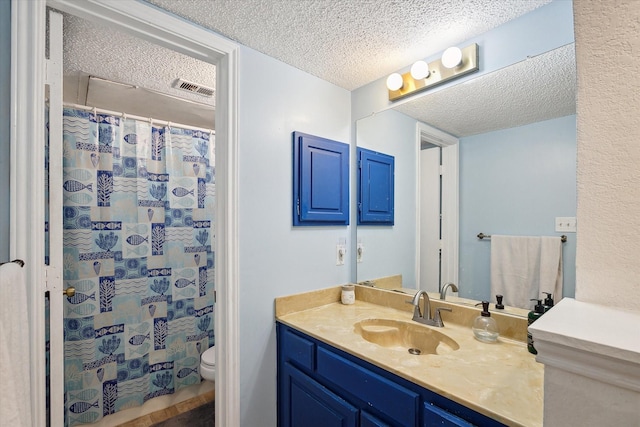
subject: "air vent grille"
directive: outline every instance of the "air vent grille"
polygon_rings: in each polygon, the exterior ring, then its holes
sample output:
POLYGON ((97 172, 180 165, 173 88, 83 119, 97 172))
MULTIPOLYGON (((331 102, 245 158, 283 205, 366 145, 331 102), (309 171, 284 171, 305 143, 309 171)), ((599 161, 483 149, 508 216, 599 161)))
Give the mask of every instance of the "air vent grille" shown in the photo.
POLYGON ((212 97, 214 94, 214 89, 203 85, 187 81, 182 79, 178 79, 174 84, 174 88, 175 88, 194 93, 207 97, 212 97))

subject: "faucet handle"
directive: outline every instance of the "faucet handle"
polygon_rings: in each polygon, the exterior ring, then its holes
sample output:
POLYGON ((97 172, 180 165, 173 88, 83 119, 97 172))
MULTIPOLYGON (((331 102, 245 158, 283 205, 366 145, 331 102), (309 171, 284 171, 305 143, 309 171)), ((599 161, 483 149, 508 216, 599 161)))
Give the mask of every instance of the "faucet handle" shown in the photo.
POLYGON ((437 308, 436 309, 436 314, 433 320, 434 320, 435 326, 439 327, 443 327, 444 325, 440 314, 441 310, 452 312, 452 308, 439 307, 437 308))

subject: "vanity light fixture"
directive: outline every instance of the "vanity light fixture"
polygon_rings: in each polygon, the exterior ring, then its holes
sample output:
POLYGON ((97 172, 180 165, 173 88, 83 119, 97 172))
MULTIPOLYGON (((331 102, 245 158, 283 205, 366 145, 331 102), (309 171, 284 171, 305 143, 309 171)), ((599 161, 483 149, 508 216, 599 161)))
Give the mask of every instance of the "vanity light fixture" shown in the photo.
POLYGON ((397 73, 392 73, 392 74, 388 76, 386 84, 388 89, 391 91, 396 91, 401 89, 403 85, 403 77, 401 74, 397 73))
POLYGON ((450 69, 454 68, 461 64, 462 60, 462 50, 457 47, 450 47, 443 52, 441 59, 442 64, 445 68, 450 69))
POLYGON ((455 47, 449 48, 445 50, 441 58, 428 63, 424 61, 419 61, 413 64, 410 72, 401 74, 399 73, 393 73, 387 79, 387 85, 389 100, 394 101, 427 89, 459 77, 475 72, 479 70, 478 51, 478 45, 475 43, 462 49, 455 47))
POLYGON ((427 78, 430 74, 429 66, 425 61, 421 61, 421 60, 414 63, 411 68, 410 74, 414 80, 419 80, 427 78))

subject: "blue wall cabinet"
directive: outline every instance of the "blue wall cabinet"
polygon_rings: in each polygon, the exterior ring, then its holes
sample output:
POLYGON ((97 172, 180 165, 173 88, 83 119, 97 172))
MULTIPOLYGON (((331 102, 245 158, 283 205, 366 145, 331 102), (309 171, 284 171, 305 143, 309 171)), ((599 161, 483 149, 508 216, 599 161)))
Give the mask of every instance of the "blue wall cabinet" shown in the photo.
POLYGON ((293 132, 293 226, 345 225, 349 225, 349 144, 342 143, 298 132, 293 132))
POLYGON ((326 427, 330 426, 349 427, 416 427, 439 426, 504 426, 498 422, 453 401, 309 336, 295 329, 277 322, 278 378, 278 427, 326 427))
POLYGON ((357 148, 358 164, 358 225, 394 225, 394 157, 392 156, 361 148, 357 148))

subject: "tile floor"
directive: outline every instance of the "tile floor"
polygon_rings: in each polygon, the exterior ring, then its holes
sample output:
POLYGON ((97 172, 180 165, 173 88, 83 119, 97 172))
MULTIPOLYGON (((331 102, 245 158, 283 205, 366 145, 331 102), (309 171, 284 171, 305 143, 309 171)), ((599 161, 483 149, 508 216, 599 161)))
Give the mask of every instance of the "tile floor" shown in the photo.
POLYGON ((143 416, 119 425, 118 427, 214 427, 214 412, 215 390, 206 393, 179 403, 175 405, 143 416))

